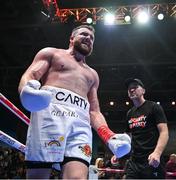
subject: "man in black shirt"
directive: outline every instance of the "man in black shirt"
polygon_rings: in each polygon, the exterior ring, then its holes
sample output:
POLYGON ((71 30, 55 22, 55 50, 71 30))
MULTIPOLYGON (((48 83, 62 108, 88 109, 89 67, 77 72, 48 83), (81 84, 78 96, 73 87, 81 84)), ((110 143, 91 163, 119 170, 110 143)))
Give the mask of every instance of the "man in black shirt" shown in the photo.
POLYGON ((145 100, 144 96, 145 92, 144 85, 141 80, 137 79, 129 79, 124 83, 128 89, 128 96, 132 101, 134 105, 127 113, 127 125, 126 132, 131 133, 132 139, 132 147, 131 156, 126 166, 126 179, 164 179, 164 166, 163 161, 162 154, 167 144, 168 140, 168 134, 167 119, 164 112, 162 107, 156 103, 151 101, 145 100))

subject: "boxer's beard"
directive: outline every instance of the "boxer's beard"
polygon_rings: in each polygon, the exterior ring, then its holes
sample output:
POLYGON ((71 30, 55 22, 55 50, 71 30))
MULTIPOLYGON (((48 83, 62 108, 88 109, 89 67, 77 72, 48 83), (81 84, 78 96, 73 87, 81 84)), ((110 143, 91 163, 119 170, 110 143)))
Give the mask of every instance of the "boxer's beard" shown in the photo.
POLYGON ((76 41, 74 44, 74 46, 75 50, 79 52, 81 54, 85 56, 89 56, 92 52, 92 50, 88 45, 84 44, 79 41, 76 41))

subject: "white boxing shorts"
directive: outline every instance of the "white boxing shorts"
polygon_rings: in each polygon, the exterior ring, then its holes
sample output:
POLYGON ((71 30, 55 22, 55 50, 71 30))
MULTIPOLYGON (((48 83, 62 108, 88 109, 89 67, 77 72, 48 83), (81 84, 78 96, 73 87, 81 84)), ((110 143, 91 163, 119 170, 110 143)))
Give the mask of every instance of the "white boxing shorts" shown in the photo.
POLYGON ((31 121, 28 129, 26 146, 25 161, 51 162, 62 162, 64 159, 64 157, 69 157, 78 158, 90 163, 91 159, 92 149, 92 132, 90 124, 90 120, 89 109, 90 106, 87 100, 79 95, 71 91, 65 89, 49 86, 45 86, 41 88, 52 92, 53 97, 50 106, 40 111, 31 113, 31 121))

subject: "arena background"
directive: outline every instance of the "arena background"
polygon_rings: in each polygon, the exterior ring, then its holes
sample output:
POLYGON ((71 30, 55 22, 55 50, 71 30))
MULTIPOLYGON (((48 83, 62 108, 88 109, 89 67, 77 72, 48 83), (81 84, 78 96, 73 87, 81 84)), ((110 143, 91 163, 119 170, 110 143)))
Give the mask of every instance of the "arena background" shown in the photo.
MULTIPOLYGON (((127 96, 127 91, 124 85, 125 79, 132 77, 140 78, 145 84, 146 88, 146 98, 155 101, 159 101, 165 110, 168 120, 170 137, 168 145, 166 149, 165 154, 175 153, 176 141, 175 142, 176 114, 176 106, 171 106, 171 101, 176 101, 176 23, 176 19, 169 17, 161 21, 155 20, 151 23, 144 26, 135 26, 137 24, 106 26, 102 23, 97 23, 93 25, 96 31, 96 36, 93 54, 87 58, 87 64, 96 69, 100 78, 100 85, 98 93, 102 111, 105 116, 110 127, 117 132, 123 132, 126 112, 131 106, 131 104, 128 106, 124 103, 129 100, 127 96), (114 106, 110 106, 109 101, 115 101, 114 106)), ((31 62, 35 54, 42 48, 47 47, 68 48, 69 38, 72 28, 78 24, 75 23, 55 21, 45 16, 41 12, 44 8, 43 1, 37 0, 7 0, 0 2, 0 32, 1 36, 0 41, 0 92, 4 95, 28 116, 30 114, 20 105, 17 89, 20 78, 31 62)), ((21 142, 25 143, 26 133, 27 129, 26 125, 7 109, 1 105, 0 108, 0 129, 16 138, 21 142)), ((107 6, 107 1, 96 1, 100 4, 94 4, 95 1, 75 1, 71 3, 71 1, 60 1, 61 6, 69 8, 74 8, 78 6, 107 6)), ((101 152, 106 151, 95 133, 94 138, 94 155, 101 152)), ((136 1, 108 1, 115 5, 136 5, 136 1)), ((141 3, 154 3, 154 1, 137 1, 141 3)), ((159 2, 164 4, 164 1, 159 2)))

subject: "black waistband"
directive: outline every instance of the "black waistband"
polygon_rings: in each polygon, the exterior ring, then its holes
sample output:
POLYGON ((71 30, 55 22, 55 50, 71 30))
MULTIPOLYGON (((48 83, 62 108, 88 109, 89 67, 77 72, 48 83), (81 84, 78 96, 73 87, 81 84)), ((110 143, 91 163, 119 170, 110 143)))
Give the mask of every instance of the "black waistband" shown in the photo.
MULTIPOLYGON (((52 168, 52 165, 55 163, 53 162, 48 162, 32 161, 25 161, 25 162, 27 169, 43 168, 52 168)), ((73 161, 78 161, 83 163, 88 167, 89 167, 89 163, 86 161, 80 158, 74 157, 64 157, 64 161, 60 163, 61 165, 62 166, 68 162, 73 161)))

